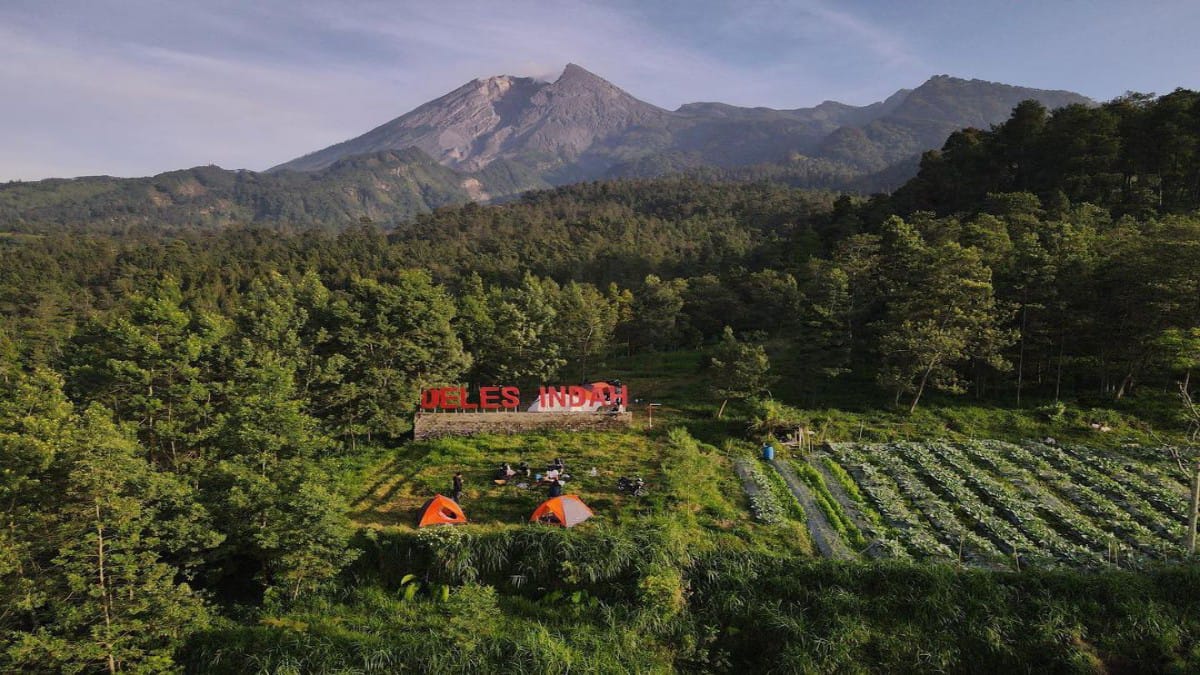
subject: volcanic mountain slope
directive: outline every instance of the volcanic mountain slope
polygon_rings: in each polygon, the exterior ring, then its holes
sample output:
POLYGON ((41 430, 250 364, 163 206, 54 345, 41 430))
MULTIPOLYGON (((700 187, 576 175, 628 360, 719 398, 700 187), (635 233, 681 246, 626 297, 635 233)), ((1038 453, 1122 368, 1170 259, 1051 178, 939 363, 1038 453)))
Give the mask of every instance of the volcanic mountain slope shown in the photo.
POLYGON ((70 227, 109 229, 136 225, 213 227, 237 223, 338 227, 366 218, 389 224, 441 206, 469 201, 490 201, 553 185, 606 178, 657 176, 685 171, 724 180, 771 180, 801 187, 870 192, 895 188, 914 175, 921 152, 940 147, 951 132, 967 126, 986 127, 1006 119, 1016 103, 1032 98, 1051 108, 1092 102, 1077 94, 937 76, 912 90, 902 89, 883 101, 862 107, 827 101, 814 107, 786 110, 739 107, 715 102, 689 103, 671 112, 642 101, 573 63, 553 83, 508 75, 475 80, 367 133, 262 172, 230 171, 211 166, 170 172, 147 178, 90 177, 0 184, 0 230, 70 227))
POLYGON ((546 83, 529 78, 502 76, 474 80, 455 90, 361 136, 302 157, 272 169, 319 170, 346 156, 416 147, 444 165, 467 172, 476 171, 499 159, 519 159, 533 166, 547 167, 578 161, 585 152, 609 139, 633 133, 639 128, 665 128, 673 119, 672 113, 643 102, 580 67, 570 63, 556 82, 546 83))
POLYGON ((271 170, 319 170, 342 158, 358 154, 417 147, 445 166, 472 173, 502 159, 527 168, 546 182, 556 184, 616 175, 645 174, 647 165, 671 168, 705 166, 726 168, 807 158, 834 162, 850 173, 877 172, 940 145, 953 130, 969 126, 986 127, 1004 120, 1012 108, 1022 100, 1034 99, 1051 108, 1091 101, 1072 92, 1040 90, 939 75, 913 90, 902 89, 883 101, 860 107, 827 101, 815 107, 789 110, 738 107, 719 103, 690 103, 672 112, 644 102, 573 63, 553 83, 508 76, 475 80, 363 135, 275 167, 271 170))

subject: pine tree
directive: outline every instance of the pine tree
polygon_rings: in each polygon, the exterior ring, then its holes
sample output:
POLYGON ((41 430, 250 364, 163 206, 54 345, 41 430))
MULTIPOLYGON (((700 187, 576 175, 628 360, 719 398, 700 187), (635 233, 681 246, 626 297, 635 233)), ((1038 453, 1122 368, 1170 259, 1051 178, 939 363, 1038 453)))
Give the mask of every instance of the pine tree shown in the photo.
POLYGON ((754 396, 764 391, 769 383, 770 362, 762 345, 749 345, 738 341, 732 329, 728 326, 724 329, 721 341, 714 350, 710 363, 714 373, 713 379, 717 386, 718 392, 725 396, 742 397, 754 396))
POLYGON ((193 455, 196 448, 196 432, 208 413, 207 406, 211 392, 205 380, 204 362, 227 328, 219 318, 185 308, 179 284, 169 277, 159 283, 153 294, 134 298, 129 316, 120 316, 96 326, 79 338, 70 380, 74 392, 80 399, 100 402, 114 411, 120 419, 138 424, 138 434, 153 460, 161 465, 176 466, 193 455))
POLYGON ((411 428, 411 415, 418 405, 420 392, 425 387, 456 382, 472 363, 453 327, 454 304, 442 288, 434 285, 425 272, 404 271, 397 274, 395 282, 386 284, 367 279, 354 280, 348 292, 331 302, 329 312, 331 338, 326 348, 339 369, 339 379, 325 395, 328 402, 321 415, 331 426, 352 439, 394 438, 411 428))
MULTIPOLYGON (((257 564, 255 571, 262 584, 283 589, 292 598, 332 577, 355 556, 349 546, 350 528, 343 499, 328 487, 330 479, 317 463, 335 444, 320 431, 318 420, 309 415, 297 384, 297 374, 308 370, 305 337, 311 335, 304 303, 299 302, 294 287, 280 276, 252 288, 236 318, 237 331, 223 346, 220 358, 223 381, 213 386, 221 393, 212 424, 204 434, 216 463, 202 475, 209 503, 226 538, 220 553, 221 561, 249 560, 257 564)), ((307 284, 310 296, 319 289, 310 278, 307 284)))
POLYGON ((881 336, 878 347, 883 362, 876 377, 880 384, 894 391, 897 403, 904 394, 912 394, 909 411, 914 410, 928 387, 961 393, 966 378, 956 367, 974 358, 998 369, 1009 367, 1000 351, 1014 340, 1012 333, 1001 328, 1006 318, 996 303, 991 282, 991 272, 981 261, 978 250, 962 247, 954 241, 927 246, 915 230, 898 218, 893 218, 885 231, 884 244, 887 305, 885 317, 875 326, 881 336))
POLYGON ((193 542, 165 541, 161 521, 168 516, 160 499, 164 495, 180 496, 188 491, 172 474, 158 472, 147 462, 136 442, 113 425, 106 410, 94 405, 74 424, 65 479, 59 489, 50 527, 44 533, 55 553, 35 582, 44 597, 31 626, 19 632, 9 655, 23 667, 69 670, 139 670, 159 673, 173 668, 172 655, 185 635, 206 625, 209 613, 202 599, 185 583, 179 582, 180 570, 164 561, 164 551, 214 543, 212 536, 193 542))

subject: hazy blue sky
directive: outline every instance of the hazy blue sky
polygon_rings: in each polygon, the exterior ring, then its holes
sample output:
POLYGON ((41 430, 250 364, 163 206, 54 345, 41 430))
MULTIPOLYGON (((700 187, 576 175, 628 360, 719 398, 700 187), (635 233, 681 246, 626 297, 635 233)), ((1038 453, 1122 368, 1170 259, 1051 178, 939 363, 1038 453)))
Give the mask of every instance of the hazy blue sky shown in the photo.
POLYGON ((1044 88, 1069 89, 1103 100, 1130 90, 1164 93, 1177 87, 1200 88, 1200 1, 1133 2, 1046 0, 889 2, 814 0, 787 2, 494 1, 378 2, 366 0, 336 3, 284 0, 163 2, 151 0, 0 0, 0 180, 100 174, 141 175, 204 164, 258 170, 359 134, 477 77, 504 74, 556 77, 565 63, 576 62, 642 99, 670 109, 697 99, 786 108, 809 106, 828 99, 863 105, 941 73, 1044 88))

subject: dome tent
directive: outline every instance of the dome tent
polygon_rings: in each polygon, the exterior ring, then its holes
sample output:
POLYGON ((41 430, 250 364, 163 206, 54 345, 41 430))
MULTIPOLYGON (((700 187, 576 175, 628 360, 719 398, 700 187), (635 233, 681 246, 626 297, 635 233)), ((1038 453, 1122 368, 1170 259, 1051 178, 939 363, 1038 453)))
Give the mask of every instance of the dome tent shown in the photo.
POLYGON ((451 499, 438 494, 426 502, 420 511, 417 528, 435 525, 455 525, 467 523, 467 518, 459 505, 451 499))
POLYGON ((530 521, 567 527, 572 527, 592 517, 593 513, 580 499, 577 495, 565 495, 548 499, 536 508, 530 517, 530 521))

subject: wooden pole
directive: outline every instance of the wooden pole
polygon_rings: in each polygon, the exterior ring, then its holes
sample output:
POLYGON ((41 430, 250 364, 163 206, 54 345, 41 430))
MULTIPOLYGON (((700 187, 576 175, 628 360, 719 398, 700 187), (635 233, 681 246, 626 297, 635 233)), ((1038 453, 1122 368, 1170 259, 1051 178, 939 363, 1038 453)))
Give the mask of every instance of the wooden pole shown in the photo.
POLYGON ((1197 522, 1200 511, 1200 460, 1197 460, 1193 469, 1191 502, 1189 514, 1188 545, 1188 557, 1194 556, 1196 552, 1197 522))

